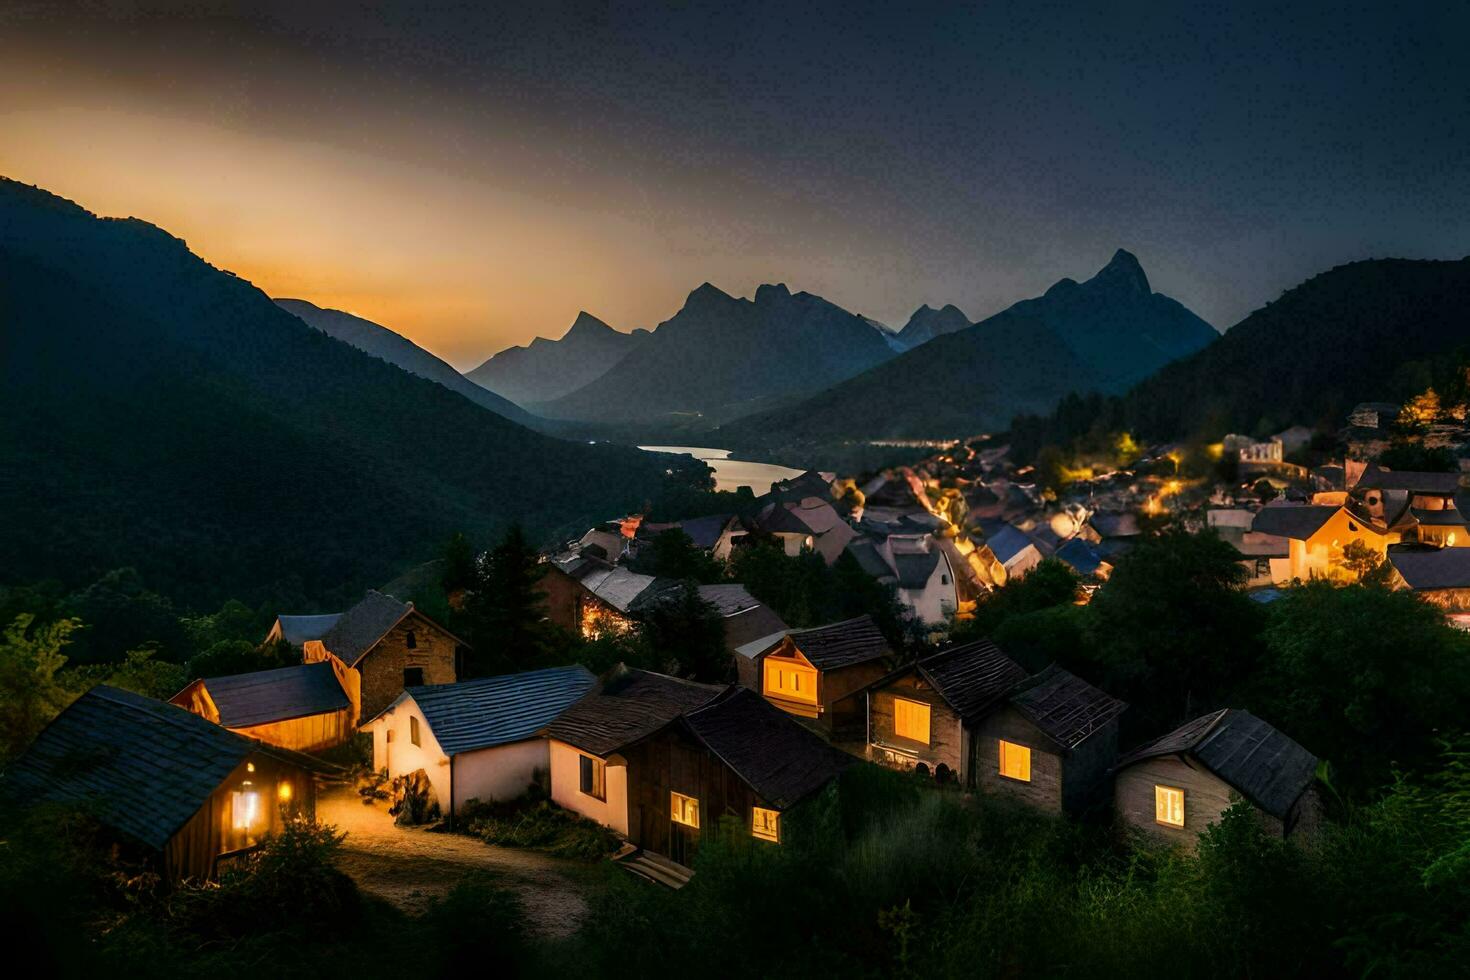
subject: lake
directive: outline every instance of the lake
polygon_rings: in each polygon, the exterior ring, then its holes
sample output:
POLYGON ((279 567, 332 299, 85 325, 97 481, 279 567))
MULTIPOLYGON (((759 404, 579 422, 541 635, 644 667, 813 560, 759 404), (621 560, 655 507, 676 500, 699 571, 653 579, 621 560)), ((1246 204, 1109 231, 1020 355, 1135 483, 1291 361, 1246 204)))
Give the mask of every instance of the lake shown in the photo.
POLYGON ((749 486, 757 496, 768 493, 773 483, 799 476, 804 470, 768 463, 729 459, 731 450, 697 447, 674 446, 638 446, 641 450, 677 454, 687 454, 703 461, 713 469, 717 491, 733 491, 742 486, 749 486))

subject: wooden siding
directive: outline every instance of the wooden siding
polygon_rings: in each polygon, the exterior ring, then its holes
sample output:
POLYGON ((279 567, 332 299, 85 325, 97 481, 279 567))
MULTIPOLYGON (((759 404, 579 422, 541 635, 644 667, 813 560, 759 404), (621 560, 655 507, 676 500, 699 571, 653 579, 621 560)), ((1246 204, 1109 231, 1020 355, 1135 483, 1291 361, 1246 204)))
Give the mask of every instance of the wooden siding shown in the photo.
POLYGON ((326 712, 289 720, 229 729, 239 734, 279 747, 306 752, 318 751, 340 745, 351 739, 355 733, 352 708, 348 707, 334 712, 326 712))
POLYGON ((1063 757, 1057 753, 1055 744, 1014 708, 1007 707, 986 717, 975 726, 973 733, 973 785, 979 792, 1020 801, 1049 813, 1061 813, 1063 809, 1063 757), (1031 749, 1031 778, 1028 783, 999 775, 999 743, 1002 739, 1031 749))
POLYGON ((932 773, 944 764, 962 782, 969 778, 966 764, 964 728, 960 718, 935 690, 913 671, 868 693, 869 759, 886 767, 909 771, 922 761, 932 773), (895 715, 894 702, 897 697, 930 705, 930 728, 928 745, 895 734, 895 715))
MULTIPOLYGON (((1191 851, 1197 846, 1199 835, 1211 825, 1219 822, 1224 811, 1243 797, 1230 786, 1198 763, 1179 756, 1167 756, 1141 760, 1126 767, 1115 775, 1114 804, 1118 820, 1162 839, 1173 841, 1191 851), (1158 823, 1155 818, 1155 787, 1159 785, 1182 789, 1184 793, 1184 827, 1178 828, 1158 823)), ((1314 785, 1309 788, 1288 812, 1285 822, 1255 807, 1257 817, 1266 833, 1278 837, 1311 837, 1319 829, 1322 818, 1321 796, 1314 785)))

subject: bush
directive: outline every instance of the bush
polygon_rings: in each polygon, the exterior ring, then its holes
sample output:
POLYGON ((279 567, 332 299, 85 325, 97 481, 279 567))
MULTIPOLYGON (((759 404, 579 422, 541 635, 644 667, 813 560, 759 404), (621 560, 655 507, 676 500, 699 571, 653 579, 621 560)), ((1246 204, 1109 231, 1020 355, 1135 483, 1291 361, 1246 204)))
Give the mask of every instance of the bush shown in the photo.
POLYGON ((555 856, 590 862, 600 860, 619 850, 622 841, 609 829, 544 800, 529 803, 525 799, 503 803, 484 803, 477 800, 469 800, 459 815, 466 832, 490 844, 541 851, 555 856))
POLYGON ((436 901, 426 913, 423 924, 433 946, 443 958, 441 973, 446 976, 469 976, 483 973, 493 963, 493 974, 515 976, 523 970, 528 956, 527 927, 521 900, 515 892, 497 885, 488 876, 474 875, 456 884, 442 899, 436 901))

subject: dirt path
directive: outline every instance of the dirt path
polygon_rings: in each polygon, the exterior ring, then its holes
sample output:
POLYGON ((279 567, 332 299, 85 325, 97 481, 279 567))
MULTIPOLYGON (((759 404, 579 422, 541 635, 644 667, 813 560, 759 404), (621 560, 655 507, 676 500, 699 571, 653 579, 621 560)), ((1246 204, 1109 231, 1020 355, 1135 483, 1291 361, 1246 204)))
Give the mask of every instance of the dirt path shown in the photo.
POLYGON ((520 895, 530 921, 544 936, 559 937, 573 933, 586 915, 585 892, 593 875, 586 865, 533 852, 492 846, 467 836, 394 826, 383 802, 365 806, 351 787, 331 787, 318 799, 317 818, 347 833, 340 865, 364 891, 382 898, 410 914, 421 914, 432 899, 443 895, 469 873, 488 873, 520 895))

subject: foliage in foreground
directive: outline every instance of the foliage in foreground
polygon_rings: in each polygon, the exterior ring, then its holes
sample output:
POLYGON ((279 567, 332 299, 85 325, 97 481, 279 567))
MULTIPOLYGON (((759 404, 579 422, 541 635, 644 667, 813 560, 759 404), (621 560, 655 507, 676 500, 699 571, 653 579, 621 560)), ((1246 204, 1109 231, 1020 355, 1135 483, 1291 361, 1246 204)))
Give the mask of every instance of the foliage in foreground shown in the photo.
POLYGON ((590 862, 599 860, 617 851, 622 842, 614 833, 605 827, 545 800, 486 804, 472 799, 461 811, 459 818, 466 832, 490 844, 536 850, 555 856, 590 862))

